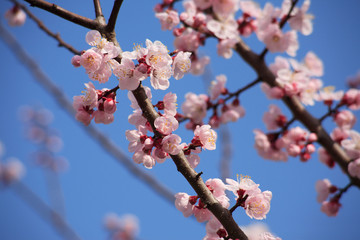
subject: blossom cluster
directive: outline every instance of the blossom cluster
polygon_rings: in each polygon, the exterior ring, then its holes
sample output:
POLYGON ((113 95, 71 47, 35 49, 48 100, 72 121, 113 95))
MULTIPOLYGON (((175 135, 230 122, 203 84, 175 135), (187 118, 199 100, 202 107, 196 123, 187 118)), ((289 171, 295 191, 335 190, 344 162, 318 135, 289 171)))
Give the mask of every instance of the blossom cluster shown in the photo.
POLYGON ((51 128, 50 124, 53 120, 53 114, 48 110, 44 108, 36 108, 28 106, 24 106, 19 109, 19 114, 26 127, 25 129, 27 138, 32 142, 38 146, 38 150, 31 154, 36 164, 52 171, 58 172, 66 170, 69 164, 65 157, 56 154, 61 150, 63 146, 63 142, 61 138, 56 130, 51 128))
POLYGON ((137 237, 139 230, 139 221, 137 217, 135 215, 129 214, 121 216, 121 217, 114 213, 108 213, 104 218, 104 224, 106 229, 110 234, 110 238, 108 239, 115 240, 135 240, 137 237))
POLYGON ((81 122, 85 125, 89 125, 92 119, 94 119, 95 123, 101 123, 108 124, 114 122, 114 114, 117 108, 116 105, 116 93, 111 91, 106 88, 99 90, 95 89, 95 87, 92 82, 88 82, 90 83, 85 84, 85 91, 83 91, 83 95, 73 97, 73 107, 76 111, 76 119, 81 122), (97 110, 94 109, 97 108, 97 110))
MULTIPOLYGON (((151 86, 155 89, 166 90, 170 84, 169 80, 172 75, 177 80, 181 79, 191 66, 190 52, 176 51, 172 53, 173 57, 169 54, 168 48, 159 41, 153 42, 147 39, 146 42, 146 48, 136 45, 133 52, 123 52, 121 55, 121 60, 118 59, 120 55, 120 48, 103 38, 99 32, 95 30, 90 30, 86 36, 86 42, 93 47, 85 51, 80 55, 75 55, 72 59, 72 64, 76 67, 83 66, 91 79, 103 83, 107 82, 113 73, 119 80, 118 88, 122 90, 126 89, 130 91, 134 90, 139 86, 140 82, 150 77, 151 86), (133 63, 136 59, 137 64, 133 63)), ((96 90, 93 83, 89 82, 86 86, 86 90, 83 96, 75 96, 73 106, 76 111, 76 119, 88 126, 94 117, 96 123, 101 123, 108 124, 113 122, 116 109, 116 93, 117 88, 113 91, 108 89, 96 90)))
POLYGON ((174 1, 165 0, 160 4, 155 6, 156 17, 160 20, 162 30, 172 30, 176 38, 174 42, 175 46, 179 49, 192 52, 193 67, 191 72, 195 74, 201 74, 204 70, 205 65, 209 63, 209 56, 198 58, 198 47, 205 44, 206 39, 210 37, 215 37, 218 41, 217 54, 225 58, 231 58, 232 54, 232 50, 239 41, 241 36, 246 38, 255 32, 259 40, 265 44, 267 49, 271 52, 285 52, 294 57, 299 46, 297 38, 297 30, 304 35, 309 35, 313 32, 312 23, 313 15, 306 13, 310 5, 310 0, 306 0, 301 8, 294 7, 291 12, 292 0, 284 0, 281 8, 274 7, 271 3, 267 3, 262 10, 254 1, 226 0, 228 1, 214 0, 191 0, 183 2, 184 12, 178 13, 174 7, 174 1), (284 33, 281 26, 287 17, 291 30, 284 33), (241 14, 237 14, 240 9, 241 14))
POLYGON ((338 188, 334 185, 332 185, 330 181, 328 179, 324 179, 322 180, 318 180, 316 183, 315 188, 317 192, 317 201, 322 204, 321 207, 321 211, 325 213, 328 216, 337 216, 339 210, 341 206, 339 202, 341 195, 336 194, 336 195, 329 200, 327 200, 330 194, 335 194, 338 190, 338 188))
MULTIPOLYGON (((215 131, 211 129, 210 125, 197 125, 194 132, 194 136, 190 144, 182 143, 181 137, 173 133, 178 127, 179 123, 177 119, 176 103, 177 99, 177 95, 170 92, 165 95, 162 101, 159 101, 155 106, 159 111, 159 117, 155 119, 154 124, 156 132, 153 136, 148 136, 148 132, 154 132, 150 124, 142 114, 142 111, 138 105, 132 92, 128 92, 128 96, 132 103, 131 105, 134 109, 133 114, 130 115, 128 119, 131 124, 135 125, 136 130, 126 130, 126 139, 130 142, 128 149, 130 152, 134 152, 133 159, 137 164, 142 164, 147 168, 152 168, 156 162, 162 163, 172 155, 177 155, 180 151, 184 151, 186 157, 193 168, 197 166, 200 160, 199 156, 197 155, 202 149, 213 150, 216 148, 216 143, 217 135, 215 131)), ((145 87, 145 91, 149 100, 151 100, 152 96, 150 88, 145 87)))
POLYGON ((227 79, 225 75, 218 75, 215 80, 211 82, 211 85, 209 89, 209 95, 201 94, 197 95, 190 92, 185 95, 185 100, 181 107, 183 113, 183 117, 190 120, 185 126, 189 129, 193 129, 199 124, 203 124, 204 119, 207 114, 207 110, 212 109, 214 113, 210 116, 209 123, 213 128, 218 128, 221 124, 225 124, 229 122, 235 122, 240 118, 244 117, 245 113, 245 109, 241 106, 239 101, 238 96, 230 103, 226 102, 225 98, 230 99, 233 95, 228 90, 225 86, 227 79), (221 105, 220 114, 218 109, 221 105))
MULTIPOLYGON (((249 178, 241 178, 240 182, 230 179, 226 179, 226 185, 220 179, 214 178, 216 179, 208 179, 205 183, 212 194, 220 203, 224 208, 229 208, 230 204, 230 199, 225 195, 225 190, 232 191, 236 197, 236 206, 243 207, 247 215, 251 218, 261 220, 265 218, 270 209, 270 202, 273 194, 269 191, 262 192, 259 187, 259 185, 254 182, 249 178)), ((199 196, 190 196, 186 193, 181 193, 175 194, 175 205, 178 210, 182 212, 185 217, 188 217, 194 215, 198 222, 203 222, 207 221, 206 228, 207 234, 204 239, 208 240, 213 239, 225 238, 227 236, 227 232, 221 224, 206 207, 206 206, 201 200, 199 196)))
MULTIPOLYGON (((287 161, 288 156, 297 157, 295 156, 300 156, 301 161, 305 161, 310 160, 311 154, 315 152, 315 147, 313 143, 317 140, 316 134, 307 132, 308 131, 298 126, 289 130, 285 129, 277 132, 271 132, 267 134, 258 129, 254 130, 255 136, 255 148, 260 156, 266 159, 277 161, 287 161)), ((268 130, 274 130, 278 128, 283 128, 288 123, 286 116, 282 114, 280 109, 275 105, 270 105, 269 112, 265 113, 263 118, 268 130)))

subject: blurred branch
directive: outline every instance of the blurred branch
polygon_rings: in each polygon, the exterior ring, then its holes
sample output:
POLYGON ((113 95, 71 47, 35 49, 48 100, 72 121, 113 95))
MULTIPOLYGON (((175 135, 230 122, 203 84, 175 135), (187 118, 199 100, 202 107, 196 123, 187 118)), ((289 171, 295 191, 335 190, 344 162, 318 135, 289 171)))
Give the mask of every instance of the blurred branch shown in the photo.
POLYGON ((115 27, 118 14, 122 4, 123 0, 115 0, 111 14, 109 18, 108 23, 106 27, 106 31, 111 32, 113 32, 115 27))
POLYGON ((221 151, 220 170, 221 178, 224 182, 226 178, 230 178, 231 174, 230 168, 231 169, 230 165, 232 157, 232 152, 233 154, 232 147, 231 138, 229 129, 226 124, 225 126, 222 126, 220 130, 222 131, 220 133, 221 139, 220 138, 221 144, 221 151))
MULTIPOLYGON (((324 129, 321 124, 320 121, 310 114, 301 103, 296 96, 288 97, 286 96, 281 99, 287 106, 291 111, 294 117, 299 121, 311 132, 315 133, 318 137, 318 141, 326 150, 330 154, 332 158, 342 169, 348 176, 355 185, 360 189, 360 179, 355 178, 350 176, 347 169, 348 164, 351 160, 349 157, 341 147, 340 145, 333 141, 329 135, 324 129)), ((241 57, 249 64, 263 81, 273 87, 277 85, 276 79, 274 75, 267 66, 263 58, 252 51, 243 41, 239 41, 236 45, 235 49, 239 55, 241 57)))
POLYGON ((10 0, 13 2, 21 8, 31 19, 35 21, 39 28, 41 29, 47 34, 51 37, 58 41, 58 46, 67 48, 69 51, 77 55, 80 55, 81 53, 81 52, 77 50, 69 44, 63 41, 58 32, 56 34, 52 32, 44 25, 42 21, 35 16, 26 6, 20 3, 16 0, 10 0))
POLYGON ((99 23, 91 19, 82 16, 71 12, 55 4, 53 4, 43 0, 24 0, 27 2, 33 7, 37 7, 52 13, 56 15, 69 21, 87 28, 92 29, 98 29, 102 27, 99 23))
POLYGON ((17 182, 12 185, 12 187, 18 196, 31 207, 43 218, 45 222, 51 222, 53 227, 57 230, 57 232, 61 235, 66 239, 77 240, 82 239, 78 235, 62 217, 55 211, 51 208, 44 202, 33 192, 30 189, 20 182, 17 182))
MULTIPOLYGON (((75 120, 75 111, 65 95, 51 80, 51 79, 44 74, 38 65, 24 50, 14 37, 0 24, 0 36, 6 45, 7 44, 17 58, 30 72, 38 83, 48 91, 50 95, 54 98, 61 108, 62 108, 70 115, 73 120, 75 120)), ((116 159, 120 163, 131 173, 138 179, 142 180, 145 184, 157 192, 162 197, 174 206, 175 197, 173 193, 161 183, 153 177, 142 170, 135 165, 110 139, 95 127, 82 125, 84 130, 108 153, 116 159)))

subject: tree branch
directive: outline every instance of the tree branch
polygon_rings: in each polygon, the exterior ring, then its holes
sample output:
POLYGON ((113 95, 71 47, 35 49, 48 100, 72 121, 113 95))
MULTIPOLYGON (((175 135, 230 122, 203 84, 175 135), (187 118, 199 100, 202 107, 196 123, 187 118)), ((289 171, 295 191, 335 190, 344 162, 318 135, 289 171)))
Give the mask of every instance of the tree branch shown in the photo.
POLYGON ((93 0, 94 4, 94 6, 96 18, 101 17, 103 17, 102 9, 101 7, 100 0, 93 0))
MULTIPOLYGON (((347 169, 347 166, 351 159, 349 157, 341 147, 340 145, 333 141, 327 132, 323 128, 319 120, 314 117, 306 110, 297 97, 294 96, 290 97, 284 96, 282 100, 287 106, 291 111, 294 117, 299 121, 310 131, 316 134, 318 138, 318 142, 322 145, 331 156, 333 160, 337 163, 348 176, 355 185, 360 188, 360 179, 355 178, 350 176, 347 169)), ((237 43, 236 48, 235 48, 237 52, 255 71, 261 79, 272 87, 277 86, 276 79, 274 75, 267 66, 263 58, 252 51, 242 40, 237 43)))
POLYGON ((35 21, 39 28, 42 30, 51 37, 58 41, 58 46, 60 47, 64 47, 74 54, 76 55, 80 55, 81 53, 80 51, 75 49, 74 47, 67 43, 63 41, 58 32, 56 34, 52 32, 44 25, 42 21, 38 18, 24 5, 20 3, 16 0, 10 0, 13 2, 17 5, 34 21, 35 21))
POLYGON ((57 230, 59 234, 63 236, 66 239, 75 240, 79 240, 81 239, 78 235, 62 217, 55 211, 51 208, 34 193, 30 189, 20 182, 17 182, 12 185, 12 187, 18 196, 31 207, 43 218, 45 222, 51 222, 53 227, 57 230))
MULTIPOLYGON (((177 169, 185 178, 189 183, 206 206, 222 224, 232 239, 247 240, 247 237, 234 220, 229 210, 225 208, 217 201, 209 190, 200 176, 189 164, 182 150, 178 155, 170 155, 174 162, 177 167, 177 169)), ((143 113, 144 117, 148 120, 155 132, 154 121, 159 115, 154 108, 150 100, 148 99, 144 89, 140 83, 138 88, 132 91, 135 97, 137 102, 143 113)))
POLYGON ((96 21, 82 16, 71 12, 61 7, 43 0, 24 0, 29 3, 30 3, 31 6, 40 8, 49 12, 53 13, 53 14, 79 25, 90 29, 94 29, 98 30, 102 32, 103 25, 96 21))
POLYGON ((118 14, 122 4, 123 0, 115 0, 111 14, 109 18, 108 23, 106 27, 106 31, 109 32, 113 32, 115 27, 118 14))
MULTIPOLYGON (((138 179, 157 192, 162 197, 166 200, 173 206, 175 199, 173 193, 156 179, 136 166, 109 138, 96 128, 92 126, 87 126, 82 125, 84 130, 108 153, 113 157, 138 179)), ((50 78, 46 76, 37 64, 23 49, 14 37, 0 24, 0 36, 13 52, 15 56, 30 72, 38 83, 47 90, 59 105, 62 108, 70 115, 72 119, 76 121, 74 116, 75 112, 72 106, 63 92, 52 82, 50 78)))

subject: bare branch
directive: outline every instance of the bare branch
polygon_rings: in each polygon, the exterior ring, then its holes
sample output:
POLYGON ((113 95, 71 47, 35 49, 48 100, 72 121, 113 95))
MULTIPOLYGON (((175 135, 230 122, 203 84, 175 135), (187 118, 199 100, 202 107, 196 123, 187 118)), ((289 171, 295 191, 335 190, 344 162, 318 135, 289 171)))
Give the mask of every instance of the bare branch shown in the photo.
POLYGON ((12 187, 18 196, 31 207, 43 218, 45 222, 51 222, 53 227, 57 230, 59 234, 63 236, 65 239, 74 240, 79 240, 81 239, 78 235, 62 217, 55 211, 51 208, 34 193, 30 189, 20 182, 17 182, 12 185, 12 187))
POLYGON ((100 0, 93 0, 94 4, 94 6, 96 18, 101 17, 103 17, 102 9, 101 7, 100 0))
POLYGON ((63 41, 59 34, 57 32, 56 34, 52 32, 44 25, 42 21, 33 14, 25 5, 21 4, 16 0, 10 0, 19 6, 32 20, 34 20, 39 27, 41 29, 47 34, 51 37, 58 41, 59 44, 57 45, 60 47, 64 47, 70 51, 71 52, 77 55, 80 55, 81 53, 80 51, 75 49, 74 47, 67 43, 63 41))
MULTIPOLYGON (((23 49, 14 37, 0 24, 0 36, 13 52, 18 59, 30 72, 38 83, 48 91, 50 95, 54 98, 61 108, 63 108, 75 121, 75 113, 71 103, 60 89, 52 82, 50 78, 45 75, 37 64, 23 49)), ((92 126, 87 126, 82 125, 84 130, 93 137, 93 139, 120 163, 131 173, 138 179, 142 180, 145 184, 154 190, 174 207, 175 198, 173 193, 156 179, 142 170, 133 163, 109 138, 96 128, 92 126)))
MULTIPOLYGON (((306 110, 297 97, 288 97, 286 96, 281 99, 287 106, 291 111, 294 117, 299 121, 310 131, 316 134, 318 138, 318 142, 322 145, 331 156, 334 161, 337 162, 342 169, 348 176, 355 185, 360 188, 360 180, 356 178, 350 176, 347 169, 347 166, 351 159, 340 146, 340 145, 333 141, 327 132, 323 128, 319 120, 314 117, 306 110)), ((239 55, 255 70, 258 75, 258 77, 271 86, 277 86, 274 74, 270 70, 267 66, 263 58, 255 53, 241 40, 236 46, 236 50, 239 55)))
POLYGON ((123 0, 115 0, 111 14, 109 18, 108 23, 106 27, 106 31, 109 32, 113 32, 115 27, 118 14, 122 4, 123 0))
POLYGON ((34 7, 38 7, 49 12, 53 13, 53 14, 79 25, 90 29, 96 29, 100 31, 103 27, 102 24, 101 24, 96 21, 82 16, 71 12, 56 5, 43 0, 24 0, 29 3, 30 3, 30 5, 34 7))

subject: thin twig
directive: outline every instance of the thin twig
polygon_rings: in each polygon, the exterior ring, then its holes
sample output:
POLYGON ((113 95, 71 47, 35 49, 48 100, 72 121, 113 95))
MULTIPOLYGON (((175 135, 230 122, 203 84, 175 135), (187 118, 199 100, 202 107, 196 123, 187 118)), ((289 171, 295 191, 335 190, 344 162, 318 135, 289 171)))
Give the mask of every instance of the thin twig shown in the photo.
POLYGON ((18 196, 31 207, 43 218, 45 222, 51 222, 53 227, 57 230, 58 233, 66 239, 77 240, 82 239, 78 235, 64 219, 55 211, 51 208, 33 192, 26 186, 20 182, 17 182, 12 185, 13 189, 18 196))
POLYGON ((103 17, 102 9, 101 7, 100 0, 93 0, 94 4, 94 6, 96 18, 101 17, 103 17))
POLYGON ((54 33, 47 28, 42 21, 38 18, 24 5, 20 3, 16 0, 10 0, 19 6, 31 19, 35 21, 39 28, 41 29, 47 34, 51 37, 58 41, 58 46, 60 47, 64 47, 70 51, 71 52, 77 55, 80 55, 81 53, 80 51, 75 49, 74 47, 62 40, 62 39, 59 34, 60 33, 54 33))
MULTIPOLYGON (((125 167, 128 171, 134 175, 136 179, 140 179, 146 186, 150 187, 173 206, 175 200, 174 195, 172 192, 156 179, 142 170, 137 166, 123 153, 121 149, 117 147, 115 143, 111 141, 109 137, 105 135, 95 127, 91 126, 85 126, 81 124, 83 128, 103 149, 125 167)), ((18 59, 30 72, 34 77, 34 78, 40 85, 46 89, 59 105, 62 108, 75 120, 75 112, 72 106, 63 92, 52 82, 50 78, 45 75, 38 65, 23 49, 14 37, 0 24, 0 36, 13 52, 18 59)))
POLYGON ((100 30, 103 26, 96 21, 71 12, 55 4, 53 4, 43 0, 24 0, 29 3, 30 3, 30 5, 34 7, 38 7, 42 9, 52 13, 69 21, 87 28, 100 30))
POLYGON ((115 27, 118 14, 122 4, 123 0, 115 0, 111 14, 109 18, 108 23, 106 27, 106 31, 109 32, 113 32, 115 27))
POLYGON ((333 109, 329 108, 328 112, 321 117, 319 118, 319 122, 322 123, 327 117, 331 116, 338 111, 339 108, 344 105, 344 104, 340 102, 340 103, 337 104, 333 109))

